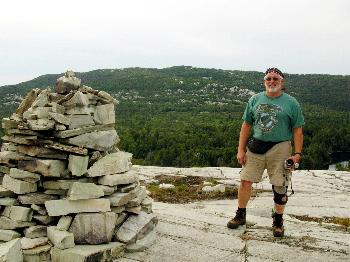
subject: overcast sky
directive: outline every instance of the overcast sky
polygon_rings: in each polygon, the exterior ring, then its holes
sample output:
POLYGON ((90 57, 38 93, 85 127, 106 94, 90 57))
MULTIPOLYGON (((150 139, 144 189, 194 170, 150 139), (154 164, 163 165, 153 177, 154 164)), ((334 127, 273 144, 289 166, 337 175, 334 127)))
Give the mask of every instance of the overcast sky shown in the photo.
POLYGON ((32 79, 43 74, 61 73, 69 69, 79 72, 84 72, 96 69, 135 67, 146 67, 161 68, 178 65, 236 70, 247 70, 264 71, 267 67, 275 66, 288 73, 350 74, 350 0, 171 0, 61 0, 57 1, 39 0, 12 0, 1 2, 0 15, 0 86, 7 84, 14 84, 32 79))

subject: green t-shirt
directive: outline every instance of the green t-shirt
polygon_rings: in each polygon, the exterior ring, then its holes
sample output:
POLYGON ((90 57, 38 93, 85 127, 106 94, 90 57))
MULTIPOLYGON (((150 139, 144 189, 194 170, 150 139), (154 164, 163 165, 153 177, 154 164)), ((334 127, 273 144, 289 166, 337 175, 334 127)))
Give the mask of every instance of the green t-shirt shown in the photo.
POLYGON ((292 132, 293 128, 300 127, 305 124, 304 119, 300 105, 295 98, 283 92, 279 97, 273 98, 266 95, 265 92, 261 92, 252 96, 249 100, 242 118, 244 121, 252 125, 253 129, 253 137, 265 141, 270 141, 274 142, 291 140, 293 136, 292 132))

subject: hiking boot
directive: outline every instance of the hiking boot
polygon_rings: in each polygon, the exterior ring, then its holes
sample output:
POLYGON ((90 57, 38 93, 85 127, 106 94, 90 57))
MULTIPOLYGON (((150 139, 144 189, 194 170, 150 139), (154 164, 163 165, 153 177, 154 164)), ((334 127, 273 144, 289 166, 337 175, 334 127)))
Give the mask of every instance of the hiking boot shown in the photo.
POLYGON ((275 237, 283 237, 284 235, 283 218, 282 219, 283 214, 280 214, 274 213, 272 217, 273 217, 273 225, 272 223, 273 235, 275 237))
POLYGON ((245 225, 246 223, 246 209, 238 209, 234 218, 230 220, 227 224, 227 227, 231 229, 235 229, 242 225, 245 225))

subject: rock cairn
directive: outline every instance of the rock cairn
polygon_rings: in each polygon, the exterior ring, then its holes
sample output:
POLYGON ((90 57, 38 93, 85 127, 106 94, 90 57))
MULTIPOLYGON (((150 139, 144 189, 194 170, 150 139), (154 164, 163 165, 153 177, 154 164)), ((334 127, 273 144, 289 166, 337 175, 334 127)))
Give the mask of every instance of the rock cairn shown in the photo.
POLYGON ((12 116, 1 121, 6 135, 2 137, 3 143, 0 154, 0 171, 2 183, 0 187, 0 205, 1 209, 0 228, 0 261, 110 261, 114 258, 122 256, 124 251, 138 251, 146 248, 155 240, 154 229, 157 219, 152 212, 152 199, 148 196, 145 188, 140 185, 138 176, 131 163, 132 154, 121 151, 116 146, 119 140, 115 127, 115 116, 114 105, 118 103, 110 94, 80 84, 81 80, 75 77, 71 70, 57 80, 54 92, 49 88, 43 90, 37 89, 30 91, 12 116))

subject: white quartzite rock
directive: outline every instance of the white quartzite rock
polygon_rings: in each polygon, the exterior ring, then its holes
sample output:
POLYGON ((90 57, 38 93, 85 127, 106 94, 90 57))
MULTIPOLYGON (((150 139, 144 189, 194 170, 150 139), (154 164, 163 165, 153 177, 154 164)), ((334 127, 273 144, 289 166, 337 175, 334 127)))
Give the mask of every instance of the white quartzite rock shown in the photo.
POLYGON ((55 160, 49 159, 45 160, 41 159, 35 159, 37 160, 29 161, 19 161, 18 165, 20 169, 23 169, 31 172, 38 173, 44 176, 56 177, 60 177, 63 172, 64 172, 66 165, 65 161, 59 160, 55 160))
POLYGON ((62 105, 66 108, 70 108, 78 106, 87 106, 89 105, 89 101, 87 96, 80 91, 76 91, 73 96, 68 100, 62 103, 62 105))
POLYGON ((56 218, 51 216, 45 215, 33 215, 33 219, 40 222, 40 224, 48 225, 54 222, 55 220, 56 222, 56 218))
POLYGON ((105 195, 104 194, 102 187, 99 186, 93 183, 86 183, 74 182, 71 186, 68 192, 68 198, 66 199, 72 200, 89 199, 93 199, 98 198, 105 195))
POLYGON ((35 120, 27 120, 27 122, 31 130, 41 131, 44 130, 53 130, 54 128, 55 122, 53 120, 45 119, 37 119, 35 120))
POLYGON ((11 229, 22 228, 32 226, 36 224, 34 222, 16 221, 4 216, 0 216, 0 229, 11 229))
POLYGON ((82 179, 70 180, 62 180, 50 181, 46 181, 43 183, 43 187, 46 189, 53 190, 69 190, 69 189, 74 182, 81 182, 85 183, 88 182, 92 182, 91 179, 83 178, 82 179))
POLYGON ((48 115, 49 116, 57 122, 64 125, 68 125, 70 124, 70 120, 65 115, 57 113, 51 112, 49 112, 48 115))
POLYGON ((49 114, 52 110, 52 108, 50 107, 40 107, 32 108, 32 107, 23 113, 23 119, 29 120, 46 119, 48 120, 49 114))
POLYGON ((68 231, 71 224, 73 218, 70 216, 62 216, 59 220, 56 227, 58 230, 67 231, 68 231))
POLYGON ((45 107, 49 102, 49 94, 51 93, 51 89, 49 88, 42 90, 35 100, 34 101, 31 106, 32 107, 45 107))
POLYGON ((0 187, 0 197, 11 197, 15 195, 12 191, 7 189, 8 188, 4 188, 1 184, 0 187))
POLYGON ((45 206, 50 217, 51 216, 59 216, 66 215, 71 213, 94 212, 105 212, 110 211, 110 199, 88 199, 86 200, 53 200, 45 202, 45 206))
POLYGON ((68 232, 72 232, 74 235, 74 239, 76 244, 97 244, 108 243, 112 240, 116 219, 116 214, 112 212, 107 212, 103 213, 81 213, 76 215, 68 232))
POLYGON ((52 262, 77 262, 98 261, 105 262, 114 260, 112 259, 120 258, 124 253, 125 248, 125 244, 118 242, 111 242, 107 244, 91 245, 76 245, 75 247, 63 250, 55 248, 51 248, 51 256, 52 262))
POLYGON ((47 236, 47 227, 42 225, 35 225, 37 226, 32 226, 24 229, 24 234, 26 238, 36 238, 43 237, 47 236))
POLYGON ((96 106, 93 118, 96 124, 108 124, 115 123, 115 116, 114 105, 112 104, 105 104, 107 105, 102 105, 96 106))
POLYGON ((108 131, 104 131, 92 132, 80 135, 75 137, 69 138, 67 142, 70 144, 82 147, 84 147, 101 151, 105 151, 110 150, 118 141, 119 143, 119 138, 116 131, 115 130, 112 130, 108 131))
POLYGON ((59 159, 67 159, 67 155, 65 153, 55 150, 36 146, 20 145, 16 148, 18 148, 18 152, 34 157, 48 158, 59 159))
POLYGON ((47 262, 51 261, 50 252, 51 246, 50 244, 46 244, 46 245, 35 247, 36 248, 22 250, 23 252, 23 261, 30 262, 47 262))
POLYGON ((57 248, 61 249, 65 249, 69 248, 74 247, 74 238, 73 234, 66 231, 64 231, 58 230, 55 226, 51 226, 47 228, 47 232, 48 238, 54 245, 57 248))
POLYGON ((31 183, 16 179, 13 178, 8 175, 5 175, 3 179, 2 186, 12 191, 17 194, 24 194, 37 191, 37 184, 35 183, 31 183))
POLYGON ((9 175, 13 178, 21 180, 32 183, 34 183, 40 180, 40 175, 38 175, 38 174, 26 171, 15 168, 11 168, 10 170, 10 174, 9 175))
POLYGON ((21 204, 31 204, 29 205, 36 204, 43 204, 47 201, 50 200, 54 200, 58 198, 57 196, 51 195, 46 194, 37 192, 38 193, 31 193, 18 196, 18 199, 21 204))
POLYGON ((92 116, 89 114, 82 114, 80 115, 70 115, 69 118, 69 128, 70 130, 82 127, 93 126, 95 125, 95 123, 92 116))
POLYGON ((30 208, 19 206, 6 206, 2 214, 2 215, 7 217, 15 221, 30 221, 32 220, 33 210, 30 208))
POLYGON ((80 79, 75 77, 73 72, 71 71, 67 71, 65 75, 57 79, 56 84, 55 91, 60 94, 63 94, 68 93, 72 90, 76 90, 80 87, 81 81, 80 79))
POLYGON ((20 238, 21 236, 22 235, 17 232, 13 230, 0 229, 0 241, 4 241, 6 242, 12 240, 16 238, 20 238))
POLYGON ((142 212, 138 215, 132 215, 128 217, 128 218, 121 226, 118 230, 116 234, 116 238, 120 241, 126 243, 130 243, 134 242, 139 239, 141 239, 145 236, 143 235, 148 233, 150 229, 153 229, 157 222, 157 219, 154 214, 148 214, 144 212, 142 212))
POLYGON ((137 195, 135 192, 131 191, 126 193, 117 192, 109 196, 105 197, 105 198, 110 200, 110 204, 112 207, 121 206, 125 205, 126 204, 132 199, 136 197, 137 195))
POLYGON ((114 174, 110 175, 106 175, 99 177, 98 182, 98 183, 103 185, 110 186, 122 185, 131 184, 137 182, 139 178, 138 179, 138 175, 135 170, 131 170, 124 173, 114 174))
POLYGON ((0 198, 0 205, 3 206, 8 206, 17 205, 18 203, 17 199, 6 197, 4 198, 0 198))
POLYGON ((156 240, 156 236, 157 236, 156 232, 154 230, 149 233, 143 238, 139 240, 135 241, 137 242, 126 246, 127 251, 130 252, 138 252, 143 251, 150 247, 156 240))
POLYGON ((21 239, 21 248, 24 249, 31 249, 40 246, 46 245, 48 242, 48 238, 46 237, 30 238, 24 237, 22 238, 21 239))
POLYGON ((92 177, 109 175, 111 174, 122 173, 130 170, 131 166, 132 166, 131 162, 132 154, 126 152, 120 151, 115 153, 109 154, 99 160, 93 164, 93 166, 88 169, 88 176, 92 177))
POLYGON ((74 176, 81 176, 87 172, 87 170, 89 158, 88 156, 81 156, 73 155, 69 155, 68 169, 72 174, 74 176))
POLYGON ((46 209, 43 207, 36 204, 31 204, 31 209, 32 209, 37 212, 41 215, 47 215, 46 209))
POLYGON ((21 103, 18 107, 16 111, 17 114, 22 115, 23 113, 24 112, 29 109, 37 97, 41 90, 39 89, 32 89, 32 90, 28 92, 26 96, 22 101, 21 103))
POLYGON ((15 239, 2 244, 0 244, 0 261, 5 262, 21 262, 23 261, 23 257, 21 249, 21 242, 19 238, 17 239, 15 239))

